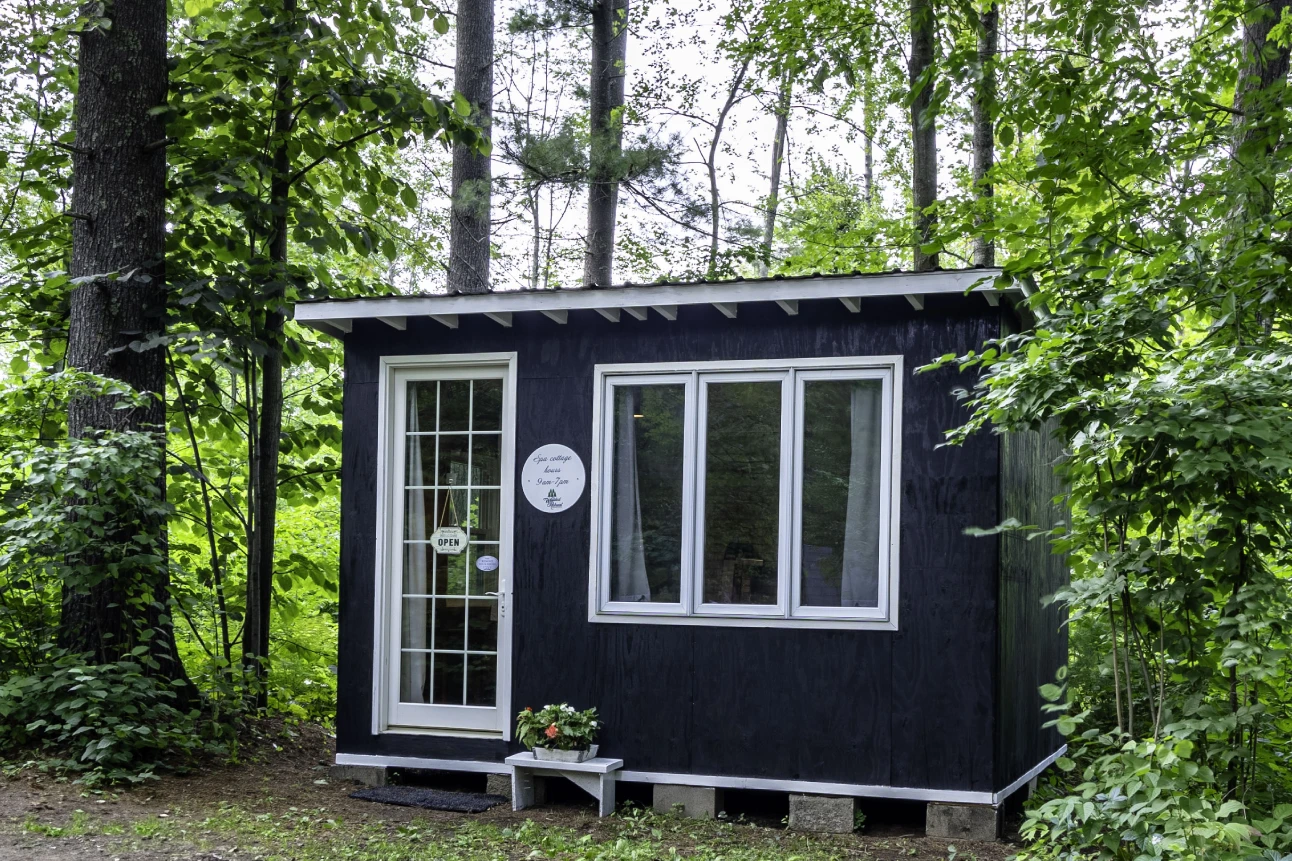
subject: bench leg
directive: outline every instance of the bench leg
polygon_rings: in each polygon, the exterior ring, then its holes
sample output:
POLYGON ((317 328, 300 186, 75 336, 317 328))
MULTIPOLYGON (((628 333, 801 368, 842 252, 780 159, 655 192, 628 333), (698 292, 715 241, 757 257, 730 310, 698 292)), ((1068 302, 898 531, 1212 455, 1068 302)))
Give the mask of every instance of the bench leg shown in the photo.
POLYGON ((512 774, 512 804, 514 812, 533 806, 535 802, 535 776, 527 769, 515 767, 512 774))
POLYGON ((599 811, 599 817, 605 817, 614 813, 616 804, 616 780, 613 774, 602 774, 600 778, 599 811))

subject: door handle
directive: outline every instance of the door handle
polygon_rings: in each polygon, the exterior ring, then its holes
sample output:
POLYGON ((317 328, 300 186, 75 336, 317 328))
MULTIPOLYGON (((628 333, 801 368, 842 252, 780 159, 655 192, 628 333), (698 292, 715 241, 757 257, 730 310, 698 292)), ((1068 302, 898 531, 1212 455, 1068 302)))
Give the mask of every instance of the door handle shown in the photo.
POLYGON ((501 592, 496 592, 491 591, 483 593, 485 596, 494 597, 501 597, 501 592))

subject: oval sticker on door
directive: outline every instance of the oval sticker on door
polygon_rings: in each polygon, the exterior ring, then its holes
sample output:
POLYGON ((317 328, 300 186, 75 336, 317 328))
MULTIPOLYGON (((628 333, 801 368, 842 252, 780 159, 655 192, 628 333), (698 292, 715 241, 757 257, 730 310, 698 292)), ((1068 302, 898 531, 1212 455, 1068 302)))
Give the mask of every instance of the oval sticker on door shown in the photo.
POLYGON ((482 572, 492 572, 498 569, 499 563, 497 557, 488 555, 478 557, 475 564, 478 570, 482 572))
POLYGON ((524 462, 521 478, 522 488, 529 503, 541 511, 556 513, 563 511, 579 500, 584 489, 586 478, 584 466, 578 455, 569 447, 558 444, 548 444, 535 449, 524 462))

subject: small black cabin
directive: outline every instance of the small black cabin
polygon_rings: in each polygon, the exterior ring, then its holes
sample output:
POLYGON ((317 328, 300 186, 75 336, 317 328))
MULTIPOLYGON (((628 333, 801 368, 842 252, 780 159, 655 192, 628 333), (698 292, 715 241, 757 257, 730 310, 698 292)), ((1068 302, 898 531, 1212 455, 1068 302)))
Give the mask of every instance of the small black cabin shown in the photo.
POLYGON ((891 798, 994 809, 1060 754, 1061 738, 1044 724, 1038 690, 1067 659, 1061 609, 1041 601, 1067 580, 1066 560, 1020 535, 969 536, 1008 518, 1047 527, 1056 521, 1053 443, 1042 435, 978 435, 959 447, 940 447, 945 433, 967 417, 952 391, 970 382, 953 369, 921 374, 916 370, 942 354, 965 352, 1021 324, 1013 292, 993 288, 994 271, 966 270, 338 300, 300 303, 296 320, 343 338, 345 348, 337 765, 510 773, 515 712, 553 702, 600 709, 602 754, 623 759, 617 780, 706 790, 759 789, 814 796, 891 798), (439 553, 435 542, 465 545, 457 554, 439 553))

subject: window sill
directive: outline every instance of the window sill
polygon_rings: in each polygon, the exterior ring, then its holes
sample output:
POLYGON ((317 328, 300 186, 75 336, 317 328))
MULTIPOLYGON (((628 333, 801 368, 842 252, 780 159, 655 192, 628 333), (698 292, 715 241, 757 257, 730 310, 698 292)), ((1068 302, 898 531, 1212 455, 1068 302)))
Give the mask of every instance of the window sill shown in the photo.
POLYGON ((604 612, 593 611, 589 615, 589 622, 615 624, 755 628, 773 628, 819 630, 898 631, 897 619, 821 617, 812 618, 757 615, 687 616, 652 613, 604 612))

